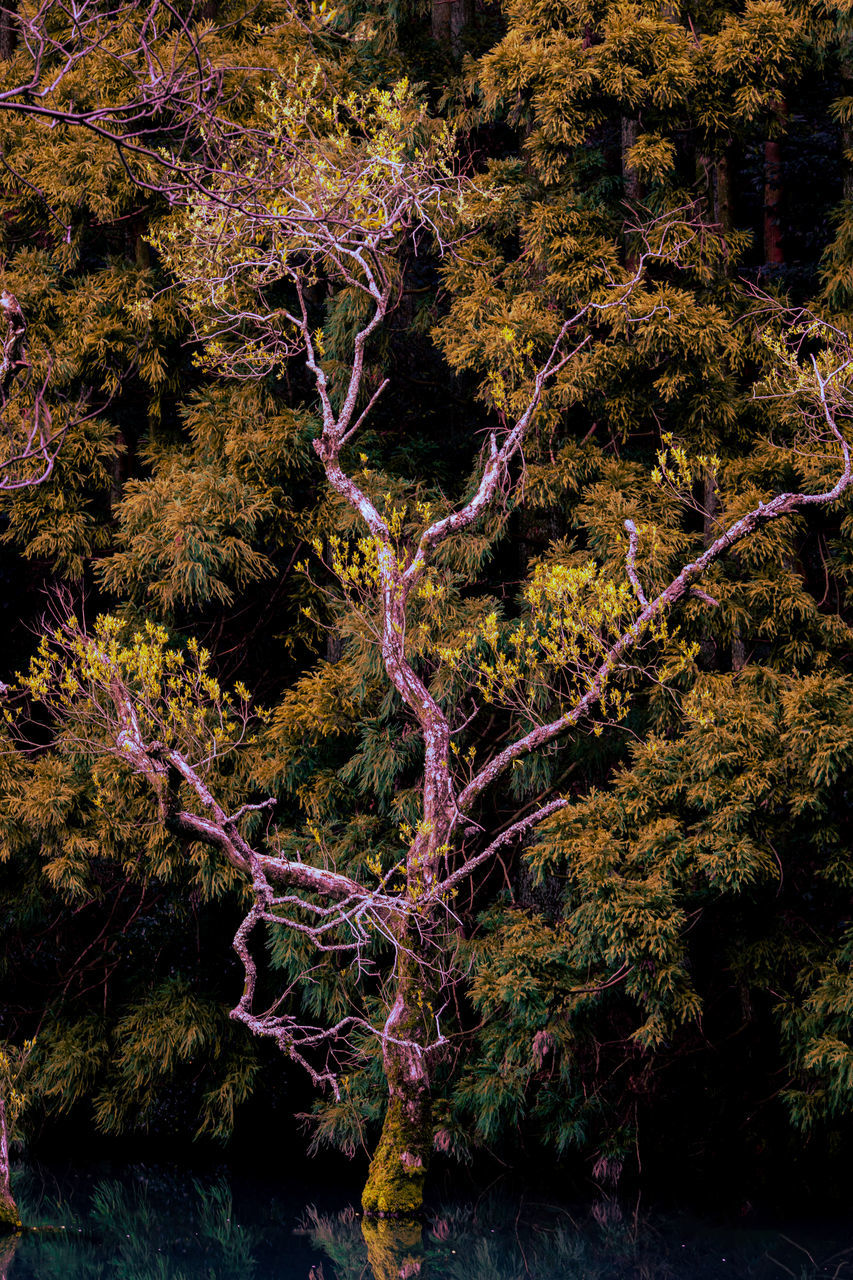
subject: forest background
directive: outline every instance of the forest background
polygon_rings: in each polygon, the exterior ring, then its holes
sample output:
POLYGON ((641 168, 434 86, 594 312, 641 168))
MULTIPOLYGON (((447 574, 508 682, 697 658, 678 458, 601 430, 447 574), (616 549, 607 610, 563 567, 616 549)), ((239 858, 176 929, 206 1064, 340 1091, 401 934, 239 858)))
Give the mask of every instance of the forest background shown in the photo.
MULTIPOLYGON (((636 225, 687 209, 702 250, 658 273, 666 304, 643 326, 609 329, 542 405, 525 443, 523 481, 452 550, 453 588, 427 620, 448 646, 476 619, 516 620, 538 566, 596 561, 607 572, 624 561, 627 517, 657 531, 645 572, 657 581, 758 500, 810 479, 775 405, 753 393, 772 356, 760 340, 755 286, 849 329, 853 279, 850 22, 843 6, 758 1, 732 6, 439 1, 432 5, 232 8, 214 4, 192 17, 225 69, 258 64, 350 94, 414 85, 418 117, 453 129, 455 163, 480 193, 465 233, 442 255, 427 236, 400 262, 394 311, 367 348, 366 397, 389 379, 355 447, 369 489, 404 505, 470 494, 483 436, 524 391, 526 345, 637 257, 636 225), (672 439, 705 462, 692 474, 687 505, 654 476, 660 450, 672 439)), ((458 964, 433 1102, 433 1144, 441 1160, 568 1161, 610 1187, 624 1178, 740 1168, 745 1184, 797 1175, 799 1188, 824 1186, 846 1147, 853 1082, 848 766, 853 755, 853 690, 850 673, 851 498, 768 526, 718 565, 678 621, 693 656, 668 682, 637 682, 616 725, 597 726, 515 768, 488 811, 495 830, 514 825, 553 787, 571 801, 532 840, 507 843, 472 883, 459 910, 458 964)), ((206 359, 175 285, 168 192, 141 188, 109 139, 60 119, 0 111, 3 284, 21 306, 32 373, 64 434, 48 477, 0 496, 4 683, 26 668, 61 586, 76 611, 162 625, 174 646, 204 645, 222 687, 241 682, 265 715, 218 781, 225 804, 275 797, 275 844, 360 876, 394 867, 413 804, 417 741, 401 704, 384 687, 358 611, 332 571, 338 541, 353 529, 313 450, 317 397, 301 363, 290 360, 259 378, 230 377, 206 359)), ((377 1054, 362 1045, 339 1098, 311 1091, 300 1069, 228 1017, 244 979, 230 943, 245 911, 243 882, 207 848, 170 834, 148 793, 98 753, 51 741, 51 725, 35 711, 27 743, 10 727, 0 759, 0 906, 3 934, 0 1033, 14 1058, 25 1042, 29 1133, 44 1144, 95 1133, 228 1143, 259 1126, 354 1155, 372 1150, 386 1103, 377 1054), (293 1113, 311 1112, 306 1136, 291 1131, 293 1113)), ((357 973, 335 954, 309 970, 298 935, 271 933, 264 982, 288 988, 306 1018, 331 1023, 352 1006, 357 973)), ((328 368, 347 370, 360 313, 351 291, 314 289, 328 368)), ((61 110, 84 113, 123 89, 103 68, 65 80, 56 92, 61 110)), ((512 711, 498 699, 465 731, 471 756, 511 734, 512 711)), ((22 57, 9 25, 2 41, 4 83, 19 84, 22 57)))

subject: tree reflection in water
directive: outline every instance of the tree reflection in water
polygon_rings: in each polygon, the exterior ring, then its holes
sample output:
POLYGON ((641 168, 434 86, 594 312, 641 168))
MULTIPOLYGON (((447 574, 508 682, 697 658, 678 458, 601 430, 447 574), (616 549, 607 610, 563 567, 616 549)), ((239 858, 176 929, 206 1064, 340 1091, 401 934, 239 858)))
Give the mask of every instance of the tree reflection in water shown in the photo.
POLYGON ((14 1235, 12 1236, 0 1237, 0 1280, 9 1280, 11 1269, 11 1265, 16 1251, 20 1236, 14 1235))
POLYGON ((50 1180, 34 1173, 19 1176, 16 1189, 26 1222, 63 1229, 0 1239, 0 1280, 722 1280, 811 1280, 820 1277, 853 1280, 853 1250, 843 1224, 836 1232, 711 1227, 691 1217, 623 1214, 616 1203, 603 1201, 575 1212, 557 1206, 519 1206, 517 1201, 495 1197, 470 1206, 449 1204, 437 1210, 421 1225, 364 1221, 354 1209, 299 1208, 294 1199, 263 1192, 237 1179, 196 1179, 142 1167, 118 1178, 50 1180))

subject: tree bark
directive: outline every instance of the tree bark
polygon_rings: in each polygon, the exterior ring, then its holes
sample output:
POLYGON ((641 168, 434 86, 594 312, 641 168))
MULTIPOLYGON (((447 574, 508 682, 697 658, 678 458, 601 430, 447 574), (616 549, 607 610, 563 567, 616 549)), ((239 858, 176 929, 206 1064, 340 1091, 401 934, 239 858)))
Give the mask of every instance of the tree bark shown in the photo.
POLYGON ((715 162, 713 170, 713 187, 714 213, 715 221, 721 228, 724 238, 730 234, 733 226, 731 180, 731 148, 729 147, 715 162))
POLYGON ((638 120, 622 117, 621 124, 621 164, 624 195, 626 200, 636 201, 640 195, 640 186, 639 175, 636 169, 630 166, 628 159, 628 153, 637 142, 639 129, 638 120))
POLYGON ((473 0, 432 0, 431 13, 431 26, 433 38, 458 60, 462 54, 462 39, 465 28, 471 23, 473 16, 473 0))
POLYGON ((20 1214, 12 1193, 8 1133, 5 1100, 0 1096, 0 1235, 21 1231, 22 1225, 20 1214))
POLYGON ((422 1209, 424 1184, 432 1147, 431 1079, 424 1047, 427 1022, 430 1018, 429 1000, 425 995, 424 971, 418 960, 423 941, 408 927, 399 942, 396 996, 384 1028, 383 1061, 389 1096, 382 1132, 371 1162, 362 1200, 364 1213, 377 1217, 413 1217, 422 1209))

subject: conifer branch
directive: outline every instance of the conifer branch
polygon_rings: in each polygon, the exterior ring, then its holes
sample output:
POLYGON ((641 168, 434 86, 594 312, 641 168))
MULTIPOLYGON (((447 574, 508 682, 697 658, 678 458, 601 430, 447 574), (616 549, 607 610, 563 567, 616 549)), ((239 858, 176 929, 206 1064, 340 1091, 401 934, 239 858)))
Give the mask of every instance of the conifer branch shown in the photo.
POLYGON ((45 399, 48 378, 32 392, 33 379, 22 376, 30 369, 25 342, 27 323, 17 299, 4 288, 0 293, 0 313, 5 321, 5 333, 0 340, 0 418, 6 437, 6 446, 0 453, 0 492, 13 492, 41 484, 50 477, 67 427, 54 431, 52 415, 45 399))

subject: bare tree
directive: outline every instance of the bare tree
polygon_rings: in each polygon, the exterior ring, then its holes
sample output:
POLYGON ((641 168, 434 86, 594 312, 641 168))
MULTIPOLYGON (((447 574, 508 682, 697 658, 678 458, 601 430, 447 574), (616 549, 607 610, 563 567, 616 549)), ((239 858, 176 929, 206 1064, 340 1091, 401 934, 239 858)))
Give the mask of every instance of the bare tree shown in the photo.
MULTIPOLYGON (((523 407, 490 434, 472 496, 436 519, 426 511, 417 537, 406 539, 395 511, 374 500, 346 463, 348 444, 354 439, 386 383, 365 393, 365 347, 394 303, 397 257, 405 238, 446 227, 448 211, 465 205, 466 193, 447 162, 446 140, 430 138, 404 155, 393 135, 413 132, 408 91, 349 103, 347 119, 358 118, 357 137, 336 117, 322 138, 300 124, 301 149, 284 150, 283 172, 268 172, 269 194, 256 190, 258 217, 225 211, 216 200, 193 199, 161 234, 160 244, 181 279, 210 360, 240 378, 265 372, 299 348, 314 382, 322 424, 314 446, 330 486, 358 518, 365 535, 350 557, 341 541, 330 565, 374 632, 386 675, 412 720, 422 744, 421 813, 400 864, 371 884, 249 838, 247 822, 273 807, 272 799, 226 811, 215 794, 215 767, 243 738, 249 708, 226 697, 209 674, 204 654, 188 663, 167 647, 165 633, 128 634, 107 618, 90 635, 69 619, 45 639, 29 681, 30 691, 53 709, 88 750, 109 753, 150 784, 169 828, 214 848, 251 883, 252 903, 233 940, 246 982, 231 1015, 306 1067, 316 1084, 338 1089, 337 1072, 369 1036, 380 1041, 389 1104, 362 1201, 368 1214, 403 1214, 417 1211, 432 1146, 431 1092, 435 1063, 445 1044, 442 1013, 454 980, 455 895, 473 877, 569 802, 555 793, 503 830, 490 830, 481 803, 516 763, 572 734, 619 720, 626 709, 626 677, 639 673, 662 679, 659 653, 677 606, 692 594, 714 606, 699 581, 730 550, 777 518, 840 498, 852 481, 850 451, 841 424, 850 415, 853 354, 847 336, 808 317, 788 327, 786 339, 768 339, 777 370, 765 393, 779 397, 800 424, 802 441, 813 457, 836 459, 836 478, 823 490, 782 492, 718 529, 703 551, 653 593, 644 586, 642 528, 626 519, 623 572, 614 578, 594 564, 558 566, 535 575, 528 592, 533 621, 501 640, 488 618, 479 631, 433 649, 426 663, 414 657, 406 637, 420 597, 430 590, 441 548, 472 527, 519 483, 524 440, 554 378, 588 347, 603 324, 641 325, 666 306, 643 288, 654 263, 677 263, 698 232, 689 221, 669 218, 647 228, 634 267, 559 324, 544 358, 532 371, 523 407), (330 1026, 309 1025, 287 1010, 286 993, 266 1012, 256 1009, 258 971, 251 944, 258 926, 299 931, 320 952, 342 952, 368 971, 378 937, 393 956, 382 980, 387 1012, 380 1024, 358 1010, 330 1026), (308 288, 324 272, 364 303, 347 377, 336 395, 324 363, 322 337, 312 319, 308 288), (462 703, 445 692, 451 676, 465 686, 465 706, 502 705, 522 711, 529 727, 501 748, 468 760, 454 752, 452 717, 462 703), (291 302, 271 301, 270 284, 288 285, 291 302)), ((661 483, 690 484, 690 461, 676 446, 661 458, 661 483)))
MULTIPOLYGON (((247 823, 274 802, 246 803, 230 814, 215 795, 215 769, 223 754, 240 747, 249 718, 244 699, 224 696, 200 651, 187 662, 157 628, 130 635, 108 618, 88 634, 69 618, 45 638, 28 683, 90 751, 109 753, 153 787, 163 821, 178 834, 214 847, 251 885, 252 901, 233 942, 246 979, 232 1016, 306 1067, 317 1084, 337 1088, 337 1068, 366 1036, 380 1041, 389 1101, 363 1200, 370 1214, 416 1212, 432 1145, 431 1095, 434 1064, 443 1047, 442 1012, 453 972, 454 896, 469 879, 569 802, 556 793, 503 830, 489 830, 480 803, 516 763, 583 727, 611 723, 623 715, 628 673, 662 674, 653 650, 666 638, 671 613, 692 592, 714 605, 697 584, 716 562, 771 520, 839 498, 851 483, 850 451, 839 422, 849 414, 851 352, 846 335, 809 321, 794 328, 795 349, 777 344, 778 394, 797 409, 812 453, 829 448, 839 464, 836 479, 820 492, 783 492, 716 531, 703 551, 654 593, 643 586, 642 529, 626 519, 623 574, 614 579, 594 564, 558 566, 533 578, 528 599, 537 625, 502 640, 491 624, 429 654, 432 677, 414 659, 406 635, 445 544, 469 530, 519 483, 524 442, 552 382, 593 342, 597 327, 641 325, 666 306, 644 287, 653 263, 677 264, 698 233, 689 219, 670 217, 646 228, 630 269, 556 325, 538 365, 526 352, 527 390, 507 397, 496 374, 492 395, 502 423, 490 435, 470 499, 436 518, 425 511, 415 539, 403 537, 396 511, 375 500, 347 462, 348 450, 388 382, 366 391, 365 352, 398 296, 401 252, 423 237, 444 248, 473 193, 454 170, 452 137, 421 108, 408 86, 339 98, 315 76, 271 74, 258 85, 253 124, 237 127, 207 104, 222 82, 203 54, 204 38, 169 5, 78 8, 72 44, 48 35, 57 0, 46 0, 33 16, 15 19, 34 71, 0 96, 0 107, 91 129, 118 147, 137 180, 168 194, 175 208, 153 237, 181 285, 207 364, 233 377, 267 376, 299 352, 313 381, 322 424, 313 445, 329 485, 359 521, 365 535, 353 556, 340 541, 330 564, 376 637, 386 677, 406 708, 422 743, 421 813, 400 865, 370 884, 306 860, 283 857, 249 838, 247 823), (299 931, 320 952, 342 952, 366 968, 377 936, 393 956, 384 978, 386 1014, 379 1025, 359 1010, 330 1026, 305 1025, 280 1001, 259 1012, 253 932, 260 926, 299 931), (488 703, 519 709, 530 727, 500 749, 467 762, 453 751, 452 700, 440 692, 450 676, 463 683, 471 713, 488 703), (339 391, 328 369, 312 299, 320 282, 349 291, 357 320, 348 370, 339 391), (87 58, 112 58, 131 86, 128 101, 81 110, 52 98, 87 58), (169 117, 172 143, 159 146, 163 113, 169 117), (111 35, 126 33, 115 54, 111 35)), ((11 302, 5 368, 19 365, 23 327, 11 302)), ((662 477, 677 485, 688 464, 676 452, 662 463, 662 477)), ((43 437, 35 430, 27 462, 44 453, 43 437)))

